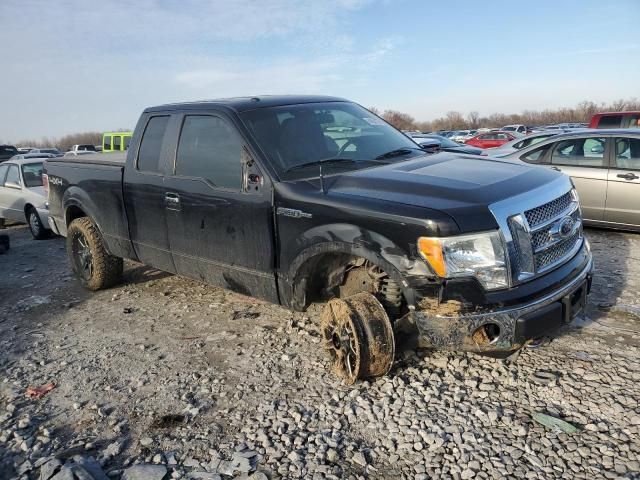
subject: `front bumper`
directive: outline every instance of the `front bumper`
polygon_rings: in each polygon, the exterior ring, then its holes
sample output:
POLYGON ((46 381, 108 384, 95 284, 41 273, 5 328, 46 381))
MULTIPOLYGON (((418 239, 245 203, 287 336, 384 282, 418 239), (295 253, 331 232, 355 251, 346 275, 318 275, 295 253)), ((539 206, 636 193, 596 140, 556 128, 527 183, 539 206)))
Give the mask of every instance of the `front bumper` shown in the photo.
POLYGON ((447 302, 436 308, 415 309, 410 315, 416 324, 422 340, 427 345, 437 348, 485 353, 504 353, 516 350, 531 340, 549 333, 572 320, 584 311, 586 296, 590 290, 593 273, 593 261, 589 250, 580 253, 585 258, 580 271, 552 290, 523 303, 479 312, 458 313, 460 302, 447 302))
POLYGON ((36 208, 36 210, 40 219, 42 225, 46 228, 50 228, 49 216, 49 212, 47 208, 36 208))

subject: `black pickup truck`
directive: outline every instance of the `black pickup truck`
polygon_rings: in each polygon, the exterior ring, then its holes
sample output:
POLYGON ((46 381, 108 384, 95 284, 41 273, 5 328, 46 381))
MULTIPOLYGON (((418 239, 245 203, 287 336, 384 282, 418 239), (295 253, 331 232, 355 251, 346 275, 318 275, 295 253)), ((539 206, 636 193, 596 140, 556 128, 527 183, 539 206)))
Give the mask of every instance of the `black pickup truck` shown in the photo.
POLYGON ((270 96, 172 104, 146 109, 140 117, 127 154, 100 154, 47 160, 45 166, 51 229, 66 237, 72 268, 86 287, 96 291, 118 283, 125 258, 299 310, 316 301, 327 301, 319 323, 334 369, 349 382, 386 373, 394 360, 394 326, 400 318, 416 325, 424 344, 503 357, 571 320, 583 310, 591 283, 592 255, 583 234, 579 200, 569 177, 548 169, 479 156, 448 153, 428 155, 416 143, 361 106, 339 98, 312 96, 270 96))

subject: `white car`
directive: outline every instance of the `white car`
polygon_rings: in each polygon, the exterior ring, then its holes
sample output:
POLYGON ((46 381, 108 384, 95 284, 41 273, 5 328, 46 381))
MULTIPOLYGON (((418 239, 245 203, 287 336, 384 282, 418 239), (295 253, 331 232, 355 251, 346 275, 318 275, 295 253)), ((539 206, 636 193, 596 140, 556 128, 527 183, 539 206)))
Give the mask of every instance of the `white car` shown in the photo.
POLYGON ((48 219, 49 215, 46 206, 46 197, 42 179, 44 154, 27 154, 15 156, 11 159, 0 164, 0 218, 20 222, 27 222, 34 239, 44 239, 50 234, 48 219))
POLYGON ((527 131, 527 127, 524 125, 518 124, 514 124, 516 125, 508 125, 501 128, 500 130, 503 131, 518 135, 525 135, 527 131))
POLYGON ((462 144, 467 140, 473 137, 476 131, 468 130, 461 130, 457 132, 456 133, 456 134, 449 138, 454 141, 462 144))

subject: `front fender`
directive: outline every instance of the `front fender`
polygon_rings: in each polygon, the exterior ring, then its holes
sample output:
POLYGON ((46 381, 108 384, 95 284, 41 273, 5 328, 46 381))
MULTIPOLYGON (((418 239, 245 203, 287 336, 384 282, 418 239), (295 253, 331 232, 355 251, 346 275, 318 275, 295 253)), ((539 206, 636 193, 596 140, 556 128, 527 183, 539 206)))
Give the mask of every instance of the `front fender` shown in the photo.
POLYGON ((414 287, 419 284, 432 283, 436 281, 426 263, 419 258, 414 258, 406 248, 402 248, 385 236, 373 231, 349 224, 340 223, 314 227, 304 233, 298 243, 304 245, 297 253, 286 270, 284 281, 279 282, 283 287, 281 291, 281 299, 286 305, 296 309, 303 309, 306 305, 305 293, 308 280, 313 273, 307 266, 313 264, 310 260, 320 255, 332 253, 340 253, 364 258, 384 271, 400 286, 409 306, 414 305, 414 287))

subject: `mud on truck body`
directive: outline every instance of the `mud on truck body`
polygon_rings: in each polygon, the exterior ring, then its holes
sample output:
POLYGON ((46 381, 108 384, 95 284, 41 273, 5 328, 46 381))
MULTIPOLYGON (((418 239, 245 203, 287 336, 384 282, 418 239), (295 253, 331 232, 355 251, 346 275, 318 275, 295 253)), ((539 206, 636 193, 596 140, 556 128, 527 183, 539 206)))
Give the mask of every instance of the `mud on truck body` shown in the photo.
POLYGON ((86 287, 95 291, 118 283, 125 258, 302 311, 313 302, 326 302, 319 324, 334 370, 348 381, 385 374, 394 360, 394 327, 400 318, 415 323, 423 342, 434 347, 505 356, 572 320, 583 310, 590 287, 593 267, 589 245, 583 235, 579 200, 569 177, 547 169, 511 161, 453 153, 427 154, 413 141, 359 105, 334 97, 286 96, 242 98, 159 106, 143 111, 127 154, 89 155, 76 159, 51 159, 45 163, 52 229, 65 237, 72 268, 86 287))

